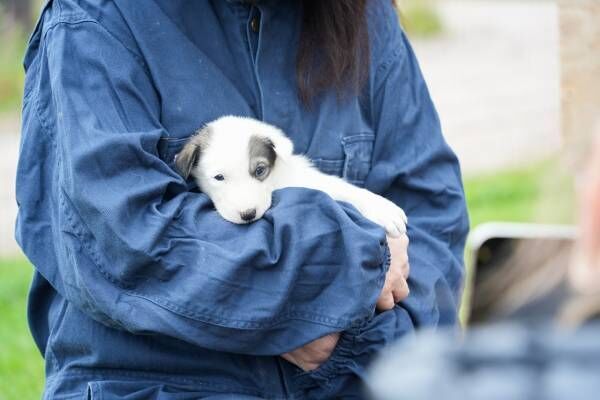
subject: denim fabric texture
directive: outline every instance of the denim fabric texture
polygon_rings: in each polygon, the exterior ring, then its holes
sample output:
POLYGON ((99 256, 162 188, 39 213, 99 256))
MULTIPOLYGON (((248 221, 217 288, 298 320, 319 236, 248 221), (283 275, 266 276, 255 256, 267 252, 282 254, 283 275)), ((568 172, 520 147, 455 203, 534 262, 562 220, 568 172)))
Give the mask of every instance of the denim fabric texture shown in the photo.
POLYGON ((308 109, 298 102, 294 76, 300 12, 297 1, 149 0, 49 0, 32 35, 25 58, 26 75, 21 149, 17 175, 18 217, 15 236, 36 269, 29 298, 28 316, 32 334, 46 361, 45 399, 143 399, 244 398, 312 399, 361 397, 361 380, 372 357, 387 344, 420 326, 455 325, 463 275, 462 253, 468 224, 458 162, 441 135, 440 123, 414 55, 389 1, 371 1, 368 12, 371 47, 371 73, 362 94, 339 101, 335 93, 325 93, 308 109), (244 226, 229 223, 216 214, 209 199, 174 170, 173 159, 187 138, 207 122, 227 114, 255 117, 280 127, 292 138, 297 152, 307 155, 325 173, 334 174, 387 197, 404 208, 410 219, 411 296, 391 311, 376 314, 375 306, 390 261, 384 233, 349 205, 336 202, 321 192, 295 187, 274 192, 273 206, 260 221, 244 226), (328 363, 307 374, 277 356, 332 332, 345 332, 328 363), (250 26, 254 17, 261 19, 257 33, 250 26))

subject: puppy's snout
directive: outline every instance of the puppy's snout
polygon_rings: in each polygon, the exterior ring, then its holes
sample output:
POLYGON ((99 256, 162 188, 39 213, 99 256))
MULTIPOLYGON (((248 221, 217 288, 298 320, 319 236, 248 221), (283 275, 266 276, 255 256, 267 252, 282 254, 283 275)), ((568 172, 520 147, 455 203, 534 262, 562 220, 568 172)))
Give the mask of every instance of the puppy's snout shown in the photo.
POLYGON ((249 209, 239 213, 243 221, 252 221, 256 216, 256 210, 254 207, 253 209, 249 209))

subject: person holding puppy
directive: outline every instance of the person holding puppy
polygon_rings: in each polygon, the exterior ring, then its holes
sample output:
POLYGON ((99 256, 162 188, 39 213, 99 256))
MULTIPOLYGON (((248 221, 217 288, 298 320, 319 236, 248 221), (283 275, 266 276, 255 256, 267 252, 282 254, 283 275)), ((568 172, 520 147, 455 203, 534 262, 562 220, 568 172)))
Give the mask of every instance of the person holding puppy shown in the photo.
POLYGON ((324 1, 269 0, 145 1, 48 0, 27 49, 22 140, 17 177, 18 220, 16 238, 36 269, 27 308, 32 334, 46 361, 45 398, 195 399, 200 398, 360 398, 361 380, 373 357, 388 343, 422 326, 455 325, 463 274, 462 254, 468 223, 458 161, 443 139, 439 121, 413 52, 389 0, 324 1), (384 231, 350 206, 315 190, 291 188, 274 192, 272 205, 262 218, 248 225, 235 225, 218 216, 207 196, 177 173, 174 158, 196 129, 224 115, 251 116, 286 131, 298 152, 308 156, 322 172, 338 176, 391 200, 409 214, 408 236, 387 240, 384 231))

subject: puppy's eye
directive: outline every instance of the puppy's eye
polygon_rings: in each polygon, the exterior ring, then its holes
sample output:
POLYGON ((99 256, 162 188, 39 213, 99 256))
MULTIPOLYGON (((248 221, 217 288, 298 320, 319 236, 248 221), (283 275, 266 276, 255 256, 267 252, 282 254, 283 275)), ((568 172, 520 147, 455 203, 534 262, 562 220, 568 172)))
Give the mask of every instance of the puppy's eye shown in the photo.
POLYGON ((222 181, 226 178, 221 174, 217 174, 219 175, 214 176, 214 179, 218 181, 222 181))
POLYGON ((263 177, 267 172, 267 167, 262 165, 259 165, 255 170, 255 176, 258 178, 263 177))

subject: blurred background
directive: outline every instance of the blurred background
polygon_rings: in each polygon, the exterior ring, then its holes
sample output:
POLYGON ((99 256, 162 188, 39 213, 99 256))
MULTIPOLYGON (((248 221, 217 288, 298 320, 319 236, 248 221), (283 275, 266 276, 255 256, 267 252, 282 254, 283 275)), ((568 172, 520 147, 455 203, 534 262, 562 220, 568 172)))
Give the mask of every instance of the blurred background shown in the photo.
MULTIPOLYGON (((569 78, 571 65, 568 58, 577 54, 568 37, 569 21, 579 15, 569 8, 579 2, 541 0, 399 0, 402 21, 411 38, 433 98, 438 108, 446 138, 461 159, 472 226, 494 220, 570 224, 575 217, 574 182, 573 143, 571 131, 575 129, 569 119, 569 98, 573 93, 569 78)), ((32 270, 14 242, 13 233, 16 210, 14 183, 19 143, 20 108, 23 79, 22 59, 27 38, 41 6, 41 0, 0 0, 0 343, 0 400, 39 398, 43 382, 43 362, 27 330, 25 311, 26 295, 32 270)))

